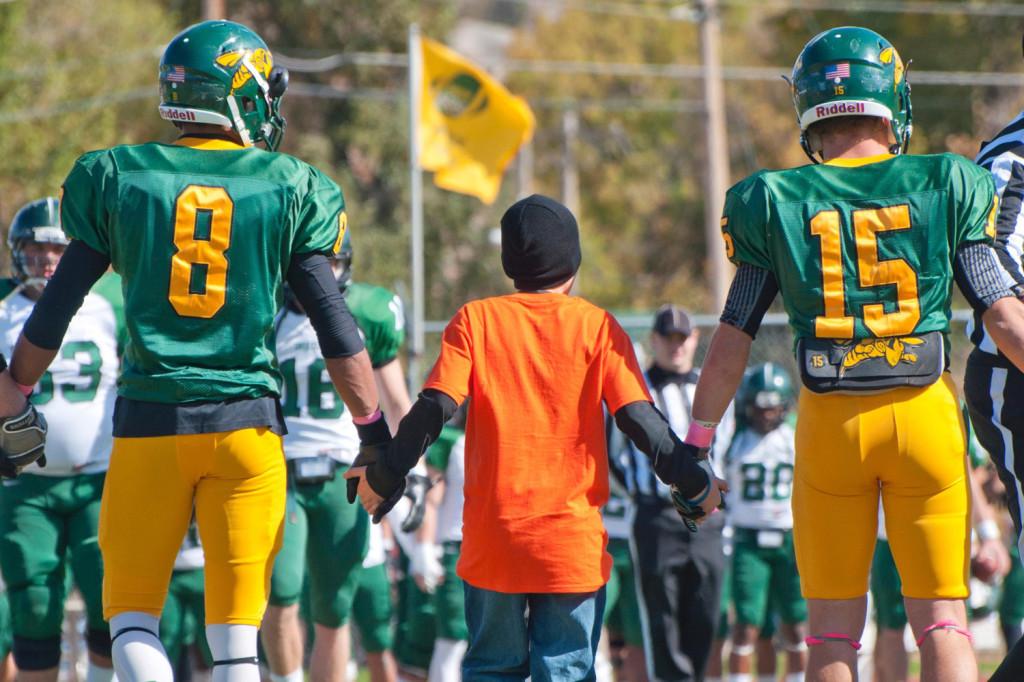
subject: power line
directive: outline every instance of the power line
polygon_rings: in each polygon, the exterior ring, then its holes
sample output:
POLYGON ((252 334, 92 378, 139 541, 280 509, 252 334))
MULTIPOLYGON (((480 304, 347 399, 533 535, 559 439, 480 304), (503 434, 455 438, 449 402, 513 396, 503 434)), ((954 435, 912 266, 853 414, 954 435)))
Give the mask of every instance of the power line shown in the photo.
POLYGON ((992 3, 986 4, 958 2, 917 1, 863 0, 719 0, 721 4, 735 6, 755 6, 759 8, 765 8, 834 11, 853 13, 884 13, 975 16, 984 17, 1024 17, 1024 6, 1008 3, 992 3))
MULTIPOLYGON (((498 67, 511 72, 537 74, 582 75, 617 77, 668 78, 682 80, 699 80, 704 77, 702 68, 695 64, 666 64, 514 59, 501 62, 482 61, 483 66, 493 68, 498 67)), ((407 63, 406 55, 399 53, 349 53, 332 55, 317 59, 298 59, 280 55, 277 61, 296 73, 321 73, 333 70, 343 65, 378 66, 405 68, 407 63)), ((916 85, 982 86, 1024 86, 1024 74, 1016 73, 930 70, 915 70, 908 73, 908 78, 916 85)), ((722 75, 725 80, 771 82, 790 72, 790 66, 723 66, 722 75)))

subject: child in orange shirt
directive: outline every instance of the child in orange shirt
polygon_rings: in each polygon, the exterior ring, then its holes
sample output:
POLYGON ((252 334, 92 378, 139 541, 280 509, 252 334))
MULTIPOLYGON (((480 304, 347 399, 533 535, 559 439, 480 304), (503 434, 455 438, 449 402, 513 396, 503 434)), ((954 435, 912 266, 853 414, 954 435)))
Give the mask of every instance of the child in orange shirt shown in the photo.
POLYGON ((699 458, 695 447, 682 444, 652 404, 629 337, 609 313, 569 293, 581 260, 578 227, 570 211, 551 198, 535 195, 515 203, 502 218, 502 264, 518 293, 472 301, 461 308, 445 329, 439 357, 416 404, 402 422, 390 449, 376 457, 367 452, 348 474, 368 511, 379 516, 396 495, 406 474, 464 398, 473 396, 466 427, 463 541, 457 574, 466 582, 466 616, 471 640, 463 664, 463 679, 591 680, 604 607, 604 588, 612 564, 600 512, 608 497, 608 462, 604 433, 604 405, 622 430, 652 459, 660 479, 677 487, 681 514, 695 520, 717 508, 724 485, 699 458))

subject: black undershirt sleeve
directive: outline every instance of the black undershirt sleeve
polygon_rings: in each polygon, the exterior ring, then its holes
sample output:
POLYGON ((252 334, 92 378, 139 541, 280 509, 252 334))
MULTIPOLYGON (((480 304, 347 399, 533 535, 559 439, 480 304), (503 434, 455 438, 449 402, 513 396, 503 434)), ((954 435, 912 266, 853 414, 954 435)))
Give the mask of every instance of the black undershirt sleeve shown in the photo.
POLYGON ((1015 296, 1004 280, 996 253, 989 245, 979 242, 961 244, 957 250, 953 265, 955 281, 972 308, 980 314, 985 312, 998 299, 1015 296))
POLYGON ((708 476, 672 430, 665 417, 650 402, 636 401, 621 407, 614 415, 616 426, 652 461, 654 470, 659 479, 668 484, 675 484, 686 498, 694 498, 709 485, 708 476))
POLYGON ((409 411, 401 421, 389 451, 373 465, 368 468, 366 475, 367 481, 373 489, 379 493, 394 490, 400 482, 416 464, 429 445, 437 439, 443 427, 457 411, 458 406, 452 398, 443 392, 433 389, 425 389, 409 411))
POLYGON ((777 280, 771 271, 745 263, 741 263, 734 276, 721 317, 720 322, 734 326, 754 338, 765 314, 779 291, 777 280))
POLYGON ((47 284, 23 328, 24 337, 34 345, 47 350, 59 349, 70 322, 94 284, 106 271, 110 264, 109 256, 93 249, 80 240, 72 240, 62 257, 52 277, 47 284))
POLYGON ((323 358, 341 358, 355 355, 365 347, 356 322, 350 311, 340 290, 327 257, 321 253, 293 254, 287 276, 287 281, 299 302, 305 310, 316 333, 323 358))

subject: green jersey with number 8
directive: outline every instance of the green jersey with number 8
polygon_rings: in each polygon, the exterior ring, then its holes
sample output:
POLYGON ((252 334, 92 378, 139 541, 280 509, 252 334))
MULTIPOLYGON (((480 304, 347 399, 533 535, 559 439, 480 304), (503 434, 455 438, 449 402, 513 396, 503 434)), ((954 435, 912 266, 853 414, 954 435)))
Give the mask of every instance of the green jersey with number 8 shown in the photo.
POLYGON ((855 339, 894 337, 933 332, 948 334, 954 257, 958 245, 969 242, 990 242, 994 236, 995 201, 993 184, 987 172, 957 154, 880 156, 863 159, 836 159, 824 164, 756 173, 733 187, 727 194, 722 225, 727 254, 734 263, 747 263, 775 274, 796 338, 855 339))
POLYGON ((280 395, 280 380, 274 356, 274 317, 282 302, 282 283, 294 253, 337 252, 347 226, 340 188, 315 168, 290 156, 213 138, 184 137, 175 144, 150 143, 91 152, 80 157, 64 183, 61 207, 63 229, 69 236, 108 256, 123 280, 128 339, 119 384, 119 395, 136 400, 171 404, 280 395))

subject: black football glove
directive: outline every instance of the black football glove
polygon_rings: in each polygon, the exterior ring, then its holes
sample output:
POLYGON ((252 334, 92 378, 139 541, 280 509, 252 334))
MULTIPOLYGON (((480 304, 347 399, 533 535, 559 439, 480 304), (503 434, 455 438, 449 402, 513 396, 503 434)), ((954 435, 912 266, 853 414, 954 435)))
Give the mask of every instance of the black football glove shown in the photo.
POLYGON ((409 498, 411 504, 409 511, 401 523, 401 531, 408 533, 413 532, 419 528, 423 521, 425 511, 427 494, 433 484, 428 477, 414 473, 409 473, 406 478, 406 483, 404 491, 404 496, 409 498))
POLYGON ((687 498, 674 483, 670 488, 672 501, 676 511, 690 532, 696 532, 698 528, 698 521, 706 515, 700 505, 709 494, 716 478, 709 462, 707 448, 700 448, 688 443, 683 443, 683 452, 694 457, 707 475, 707 487, 695 498, 687 498))
MULTIPOLYGON (((357 456, 351 467, 367 466, 367 483, 370 484, 369 469, 384 466, 381 460, 391 446, 391 440, 383 442, 361 445, 357 456)), ((372 518, 373 523, 378 524, 402 497, 406 486, 406 482, 403 477, 391 492, 377 490, 371 483, 371 488, 384 499, 378 507, 372 518)), ((348 502, 354 503, 358 496, 359 478, 351 478, 346 481, 348 502)))
POLYGON ((28 403, 23 411, 16 415, 0 419, 0 477, 14 478, 27 466, 35 462, 45 468, 44 446, 47 429, 47 424, 43 415, 37 412, 32 404, 28 403))

